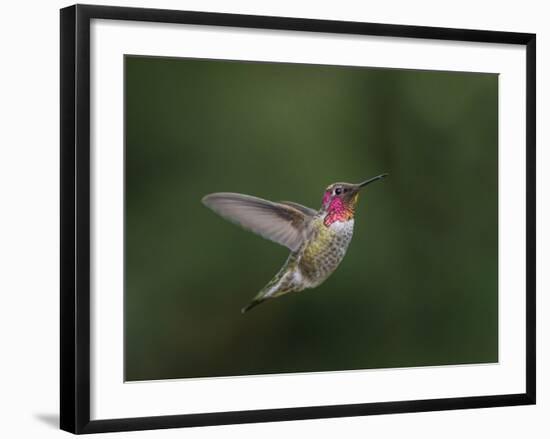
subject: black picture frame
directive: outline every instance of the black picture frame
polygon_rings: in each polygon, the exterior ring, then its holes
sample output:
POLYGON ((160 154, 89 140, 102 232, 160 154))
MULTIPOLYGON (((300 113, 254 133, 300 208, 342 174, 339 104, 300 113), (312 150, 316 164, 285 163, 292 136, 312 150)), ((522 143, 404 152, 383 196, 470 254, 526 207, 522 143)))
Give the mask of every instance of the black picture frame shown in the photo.
POLYGON ((60 10, 60 81, 61 103, 60 119, 61 141, 60 163, 61 167, 61 223, 60 354, 60 428, 75 434, 152 429, 337 417, 535 404, 536 398, 535 306, 535 259, 536 255, 535 216, 535 151, 536 35, 528 33, 520 33, 305 19, 103 6, 75 5, 60 10), (315 32, 511 44, 526 46, 526 161, 527 165, 526 198, 526 279, 526 392, 517 394, 341 405, 143 417, 138 418, 90 420, 90 136, 90 23, 92 19, 121 20, 315 32))

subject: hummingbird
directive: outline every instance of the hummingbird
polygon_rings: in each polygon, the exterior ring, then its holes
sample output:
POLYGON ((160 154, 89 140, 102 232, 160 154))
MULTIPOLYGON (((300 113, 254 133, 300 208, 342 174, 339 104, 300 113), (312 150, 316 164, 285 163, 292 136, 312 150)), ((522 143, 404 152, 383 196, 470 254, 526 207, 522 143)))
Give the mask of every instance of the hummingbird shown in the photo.
POLYGON ((352 238, 354 226, 355 211, 360 191, 369 184, 382 179, 389 174, 384 173, 357 184, 345 183, 334 183, 328 186, 324 193, 320 209, 316 210, 291 201, 274 202, 248 195, 226 192, 212 193, 202 198, 202 203, 222 217, 248 230, 288 248, 290 253, 285 263, 272 279, 240 312, 244 313, 267 300, 293 292, 314 288, 322 284, 336 269, 344 257, 352 238))

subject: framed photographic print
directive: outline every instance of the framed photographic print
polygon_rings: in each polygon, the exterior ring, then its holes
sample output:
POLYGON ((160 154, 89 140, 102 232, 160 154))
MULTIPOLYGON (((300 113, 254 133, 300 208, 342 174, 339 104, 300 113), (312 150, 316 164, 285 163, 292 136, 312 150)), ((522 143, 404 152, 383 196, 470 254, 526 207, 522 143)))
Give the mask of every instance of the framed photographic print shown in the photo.
POLYGON ((76 5, 61 10, 61 429, 84 433, 535 404, 535 38, 534 34, 165 10, 76 5))

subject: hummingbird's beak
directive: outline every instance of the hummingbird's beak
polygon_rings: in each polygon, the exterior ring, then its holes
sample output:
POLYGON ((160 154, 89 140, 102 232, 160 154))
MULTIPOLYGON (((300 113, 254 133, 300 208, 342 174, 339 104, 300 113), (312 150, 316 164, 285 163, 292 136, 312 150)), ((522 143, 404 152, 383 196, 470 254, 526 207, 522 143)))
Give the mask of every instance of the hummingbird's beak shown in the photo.
POLYGON ((357 190, 359 190, 371 183, 384 178, 390 174, 385 173, 383 174, 382 174, 367 180, 361 183, 357 184, 357 190))

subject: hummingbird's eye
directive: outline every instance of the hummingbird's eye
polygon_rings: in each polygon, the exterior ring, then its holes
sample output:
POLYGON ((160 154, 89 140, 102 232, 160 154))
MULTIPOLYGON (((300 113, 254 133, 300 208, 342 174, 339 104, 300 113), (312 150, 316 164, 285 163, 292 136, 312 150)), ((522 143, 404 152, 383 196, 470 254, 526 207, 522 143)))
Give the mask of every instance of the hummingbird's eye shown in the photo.
POLYGON ((342 191, 342 189, 340 188, 336 188, 335 190, 335 194, 338 195, 340 195, 342 191))

